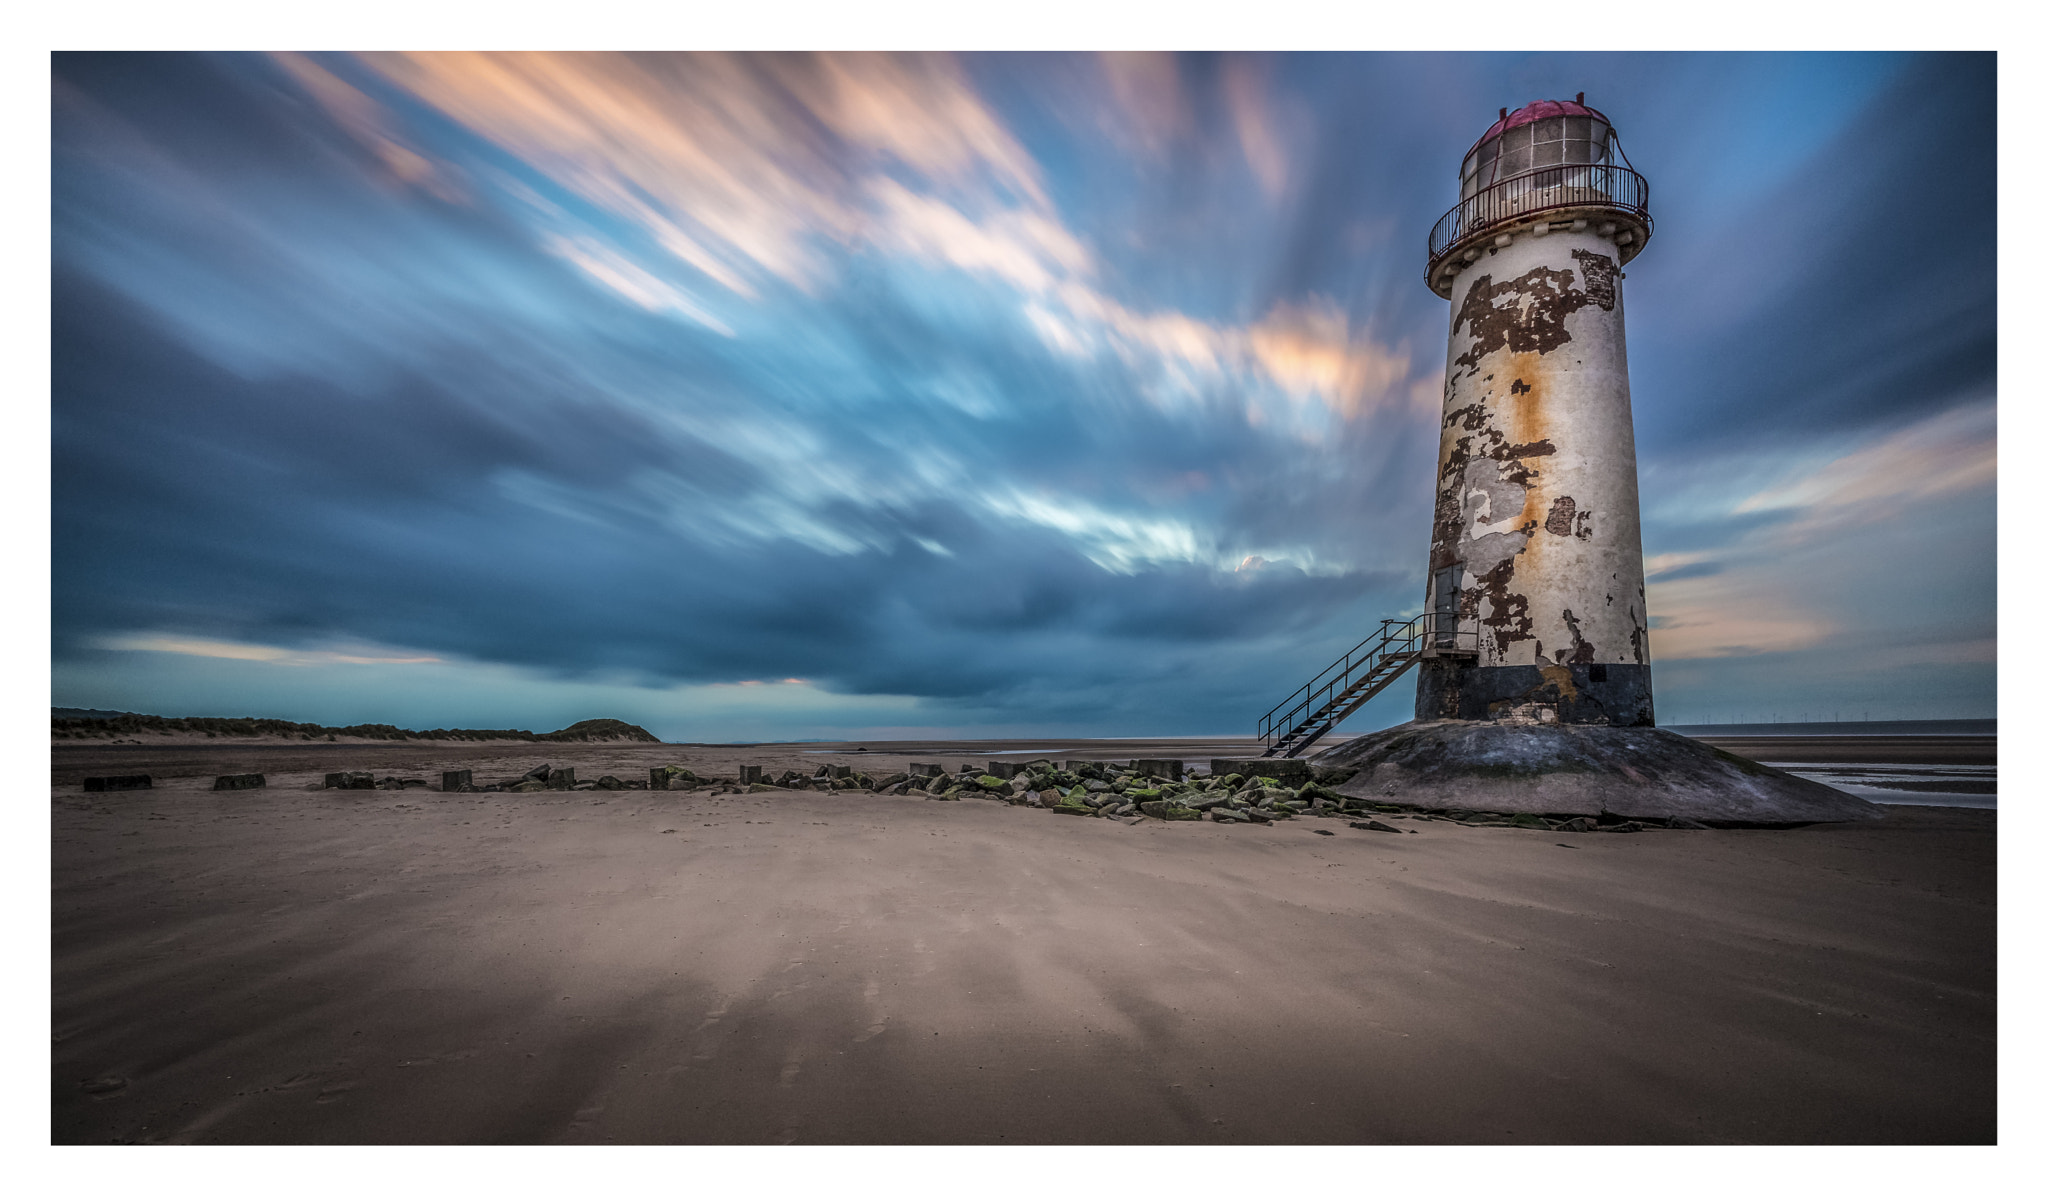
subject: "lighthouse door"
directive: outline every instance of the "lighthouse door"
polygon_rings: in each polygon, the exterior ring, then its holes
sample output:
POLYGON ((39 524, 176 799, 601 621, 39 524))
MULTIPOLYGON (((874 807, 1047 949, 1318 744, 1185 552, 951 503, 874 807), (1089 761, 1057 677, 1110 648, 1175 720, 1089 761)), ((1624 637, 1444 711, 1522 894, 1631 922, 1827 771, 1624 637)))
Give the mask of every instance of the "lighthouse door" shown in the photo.
POLYGON ((1432 646, 1441 649, 1455 648, 1460 595, 1459 580, 1463 567, 1455 564, 1437 571, 1432 588, 1433 593, 1432 622, 1430 641, 1432 646))

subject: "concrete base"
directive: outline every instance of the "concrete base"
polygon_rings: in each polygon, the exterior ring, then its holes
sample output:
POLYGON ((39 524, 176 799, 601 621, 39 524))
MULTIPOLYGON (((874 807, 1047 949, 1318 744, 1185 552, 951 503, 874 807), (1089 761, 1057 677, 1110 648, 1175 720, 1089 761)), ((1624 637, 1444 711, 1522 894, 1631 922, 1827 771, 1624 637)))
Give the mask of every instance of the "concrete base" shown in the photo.
POLYGON ((1796 777, 1659 728, 1577 725, 1524 726, 1465 721, 1417 721, 1361 737, 1308 758, 1315 767, 1356 767, 1356 774, 1333 788, 1349 796, 1422 808, 1577 816, 1606 814, 1626 818, 1686 818, 1717 826, 1780 825, 1882 818, 1879 807, 1819 783, 1796 777))
POLYGON ((1415 709, 1417 720, 1510 721, 1648 727, 1655 725, 1650 666, 1618 663, 1603 664, 1480 666, 1470 659, 1432 658, 1419 662, 1415 709))

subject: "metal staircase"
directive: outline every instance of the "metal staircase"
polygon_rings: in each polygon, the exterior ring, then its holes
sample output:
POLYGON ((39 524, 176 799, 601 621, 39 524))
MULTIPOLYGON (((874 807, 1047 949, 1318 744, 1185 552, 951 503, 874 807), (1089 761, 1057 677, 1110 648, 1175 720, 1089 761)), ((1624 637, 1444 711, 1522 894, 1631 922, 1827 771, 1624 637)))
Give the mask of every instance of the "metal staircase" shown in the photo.
POLYGON ((1258 735, 1266 745, 1262 757, 1295 757, 1403 675, 1417 660, 1432 656, 1476 655, 1477 629, 1463 628, 1453 614, 1427 614, 1407 620, 1382 620, 1380 629, 1262 717, 1258 735))

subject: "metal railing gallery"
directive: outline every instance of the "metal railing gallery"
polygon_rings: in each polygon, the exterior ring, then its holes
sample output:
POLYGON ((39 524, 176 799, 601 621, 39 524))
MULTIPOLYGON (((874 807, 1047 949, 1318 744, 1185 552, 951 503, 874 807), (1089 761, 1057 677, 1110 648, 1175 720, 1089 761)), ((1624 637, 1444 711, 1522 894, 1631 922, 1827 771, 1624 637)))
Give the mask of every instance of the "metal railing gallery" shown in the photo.
POLYGON ((1458 204, 1439 220, 1429 236, 1430 269, 1462 243, 1498 225, 1549 210, 1592 206, 1617 209, 1641 220, 1647 228, 1651 222, 1647 209, 1648 182, 1632 169, 1616 164, 1568 164, 1543 167, 1493 183, 1458 204))

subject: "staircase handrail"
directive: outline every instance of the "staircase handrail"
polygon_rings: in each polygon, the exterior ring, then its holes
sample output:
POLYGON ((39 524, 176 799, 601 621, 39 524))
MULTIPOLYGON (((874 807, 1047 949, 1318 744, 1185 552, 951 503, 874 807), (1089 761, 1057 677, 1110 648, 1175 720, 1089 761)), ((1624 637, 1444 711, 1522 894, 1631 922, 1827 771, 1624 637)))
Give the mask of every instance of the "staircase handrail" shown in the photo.
POLYGON ((1408 656, 1430 650, 1466 650, 1467 637, 1476 649, 1477 629, 1466 630, 1454 614, 1430 612, 1406 620, 1382 619, 1379 631, 1365 639, 1260 718, 1258 737, 1270 745, 1276 737, 1284 738, 1341 689, 1348 688, 1352 674, 1362 668, 1368 672, 1393 656, 1408 656))

